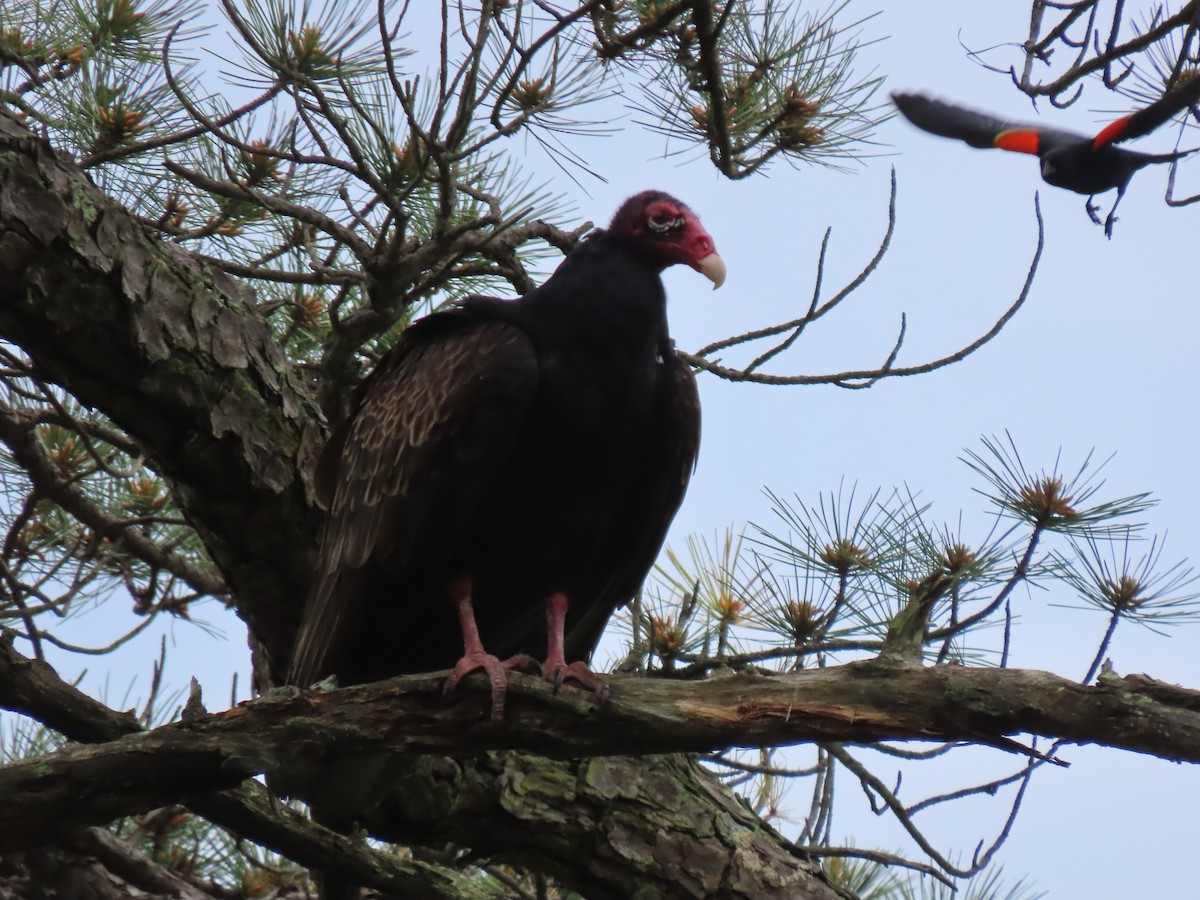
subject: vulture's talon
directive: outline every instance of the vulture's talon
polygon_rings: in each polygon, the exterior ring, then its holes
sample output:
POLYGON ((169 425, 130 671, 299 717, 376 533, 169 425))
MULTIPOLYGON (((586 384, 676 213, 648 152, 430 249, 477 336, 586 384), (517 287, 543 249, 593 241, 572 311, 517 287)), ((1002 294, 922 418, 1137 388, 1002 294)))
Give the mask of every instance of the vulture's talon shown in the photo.
POLYGON ((476 671, 483 671, 487 676, 491 686, 492 709, 490 717, 493 722, 503 721, 507 690, 507 671, 519 669, 536 671, 538 663, 526 654, 519 654, 502 661, 493 655, 485 653, 468 653, 458 661, 443 685, 442 694, 444 698, 450 696, 465 676, 476 671))
POLYGON ((564 662, 548 660, 542 667, 543 678, 552 682, 556 695, 567 680, 578 683, 582 688, 592 691, 598 698, 602 702, 608 698, 609 692, 609 685, 603 678, 590 670, 585 662, 576 662, 568 665, 564 662))

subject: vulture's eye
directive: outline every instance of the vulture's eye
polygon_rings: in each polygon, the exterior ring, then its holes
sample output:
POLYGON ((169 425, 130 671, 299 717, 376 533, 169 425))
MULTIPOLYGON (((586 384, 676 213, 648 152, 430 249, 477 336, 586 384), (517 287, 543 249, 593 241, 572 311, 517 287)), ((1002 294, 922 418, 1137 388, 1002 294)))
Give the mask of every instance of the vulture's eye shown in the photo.
POLYGON ((664 234, 669 232, 684 225, 684 217, 681 215, 662 212, 656 212, 649 215, 647 221, 651 230, 660 234, 664 234))

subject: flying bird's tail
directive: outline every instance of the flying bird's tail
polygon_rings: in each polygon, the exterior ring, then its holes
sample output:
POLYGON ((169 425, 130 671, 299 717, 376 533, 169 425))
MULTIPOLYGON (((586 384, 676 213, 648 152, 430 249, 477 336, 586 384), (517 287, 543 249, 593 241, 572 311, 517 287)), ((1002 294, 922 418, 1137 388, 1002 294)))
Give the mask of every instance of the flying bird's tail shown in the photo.
POLYGON ((1191 155, 1200 151, 1200 147, 1187 150, 1161 154, 1136 154, 1137 168, 1141 168, 1149 165, 1161 163, 1172 163, 1191 155))
POLYGON ((1152 162, 1171 162, 1183 158, 1200 151, 1200 147, 1170 153, 1154 155, 1152 157, 1152 162))

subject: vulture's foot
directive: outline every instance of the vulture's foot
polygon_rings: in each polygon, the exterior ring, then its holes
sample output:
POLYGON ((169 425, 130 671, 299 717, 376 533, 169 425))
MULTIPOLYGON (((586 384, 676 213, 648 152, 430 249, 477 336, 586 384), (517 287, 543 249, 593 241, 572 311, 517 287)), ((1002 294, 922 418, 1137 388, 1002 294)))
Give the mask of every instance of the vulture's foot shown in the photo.
POLYGON ((537 670, 538 666, 534 659, 524 654, 519 654, 503 661, 493 655, 483 652, 469 652, 460 659, 444 683, 442 692, 444 697, 450 695, 465 676, 479 669, 486 674, 491 686, 492 709, 490 718, 494 723, 503 720, 507 688, 507 672, 516 669, 537 670))
POLYGON ((556 694, 566 680, 573 681, 596 694, 598 699, 602 702, 608 698, 610 691, 608 683, 600 676, 591 671, 585 662, 577 662, 568 664, 563 660, 548 659, 541 667, 542 676, 553 683, 556 694))

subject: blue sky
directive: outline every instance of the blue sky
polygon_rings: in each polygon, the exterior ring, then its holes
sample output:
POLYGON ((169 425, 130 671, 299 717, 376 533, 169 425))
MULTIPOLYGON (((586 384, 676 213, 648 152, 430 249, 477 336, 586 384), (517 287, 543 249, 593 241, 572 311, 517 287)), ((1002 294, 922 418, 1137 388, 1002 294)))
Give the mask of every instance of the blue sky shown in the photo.
MULTIPOLYGON (((1169 210, 1162 201, 1167 167, 1145 170, 1131 183, 1112 242, 1083 213, 1084 198, 1042 184, 1034 158, 974 149, 925 134, 897 118, 878 132, 889 153, 851 166, 851 173, 778 165, 765 176, 730 184, 703 162, 665 158, 661 137, 628 133, 576 145, 609 182, 554 182, 576 200, 581 215, 603 225, 623 197, 650 186, 673 192, 699 212, 729 267, 729 279, 718 293, 689 269, 668 272, 673 333, 683 349, 795 315, 808 298, 824 228, 834 228, 825 283, 834 287, 853 277, 873 253, 884 227, 891 166, 899 178, 898 225, 891 252, 859 295, 776 366, 779 371, 814 372, 867 367, 886 357, 902 311, 909 317, 902 365, 947 353, 991 326, 1020 290, 1035 245, 1034 192, 1040 190, 1046 228, 1046 253, 1027 306, 998 338, 967 361, 934 374, 884 382, 867 391, 732 385, 703 375, 704 441, 699 469, 669 540, 680 548, 686 534, 770 520, 763 488, 811 502, 845 482, 866 489, 906 485, 934 505, 933 516, 953 522, 964 510, 964 534, 982 537, 991 523, 960 452, 1007 428, 1032 468, 1051 467, 1060 448, 1068 470, 1094 448, 1100 458, 1116 454, 1105 470, 1109 497, 1151 490, 1161 504, 1144 517, 1155 533, 1168 532, 1165 561, 1196 555, 1200 546, 1195 347, 1200 321, 1195 296, 1195 242, 1200 206, 1169 210)), ((1055 900, 1186 896, 1192 882, 1185 864, 1194 842, 1193 822, 1182 813, 1200 793, 1196 770, 1113 750, 1068 748, 1070 768, 1045 770, 1036 778, 1000 861, 1011 875, 1027 874, 1055 900)), ((864 26, 864 37, 888 37, 861 52, 860 66, 887 76, 887 89, 924 90, 1011 118, 1037 120, 1039 115, 1006 79, 967 60, 959 41, 978 48, 1023 39, 1029 18, 1026 3, 964 4, 944 1, 891 4, 864 26)), ((1105 625, 1100 615, 1053 608, 1063 592, 1020 592, 1013 664, 1080 677, 1105 625)), ((209 610, 228 635, 219 643, 187 623, 167 623, 137 641, 128 656, 146 661, 166 633, 169 681, 181 686, 197 673, 212 709, 228 697, 230 672, 241 671, 244 692, 249 659, 238 623, 209 610)), ((1126 626, 1109 652, 1117 669, 1198 687, 1200 666, 1191 629, 1174 630, 1166 637, 1126 626)), ((1007 813, 1003 801, 944 808, 924 823, 940 847, 965 856, 1007 813)), ((843 778, 835 834, 868 848, 911 849, 898 828, 867 813, 860 790, 843 778)), ((994 750, 964 755, 961 768, 931 767, 904 776, 906 798, 1014 764, 994 750)), ((1091 86, 1080 103, 1065 111, 1042 105, 1046 123, 1094 133, 1124 101, 1091 86)), ((1168 128, 1134 145, 1140 149, 1169 150, 1175 137, 1168 128)), ((117 706, 133 674, 127 669, 108 682, 108 697, 117 706)), ((1200 161, 1181 170, 1181 188, 1200 189, 1200 161)), ((872 10, 861 3, 849 10, 858 17, 872 10)), ((1015 63, 1015 50, 994 58, 1015 63)))
MULTIPOLYGON (((1100 458, 1117 453, 1105 469, 1110 497, 1151 490, 1162 502, 1144 517, 1155 533, 1168 532, 1165 560, 1195 555, 1200 542, 1196 404, 1194 240, 1200 209, 1168 209, 1163 202, 1166 168, 1142 171, 1125 196, 1112 242, 1083 214, 1084 197, 1043 185, 1033 158, 970 148, 925 134, 897 118, 880 131, 896 155, 868 161, 858 174, 779 168, 754 184, 724 185, 694 168, 655 168, 653 181, 686 196, 702 213, 730 267, 729 282, 713 297, 681 273, 671 273, 673 327, 683 347, 782 317, 787 302, 802 304, 811 285, 821 233, 832 224, 832 267, 847 279, 868 259, 881 232, 890 166, 899 177, 898 229, 891 251, 828 346, 816 340, 786 363, 799 371, 827 371, 833 358, 845 369, 883 358, 900 310, 908 313, 909 338, 900 362, 918 362, 951 349, 986 328, 1016 296, 1034 248, 1033 196, 1039 189, 1046 225, 1046 254, 1027 306, 995 341, 957 367, 856 392, 827 388, 759 389, 704 380, 705 441, 700 469, 675 531, 712 529, 740 518, 769 522, 760 485, 813 502, 844 478, 866 487, 907 485, 934 503, 933 514, 953 522, 961 508, 980 537, 988 526, 971 472, 956 458, 983 435, 1009 430, 1032 468, 1051 467, 1060 446, 1068 469, 1094 448, 1100 458)), ((1191 853, 1194 823, 1180 812, 1200 791, 1196 769, 1111 750, 1068 748, 1069 769, 1044 770, 1033 783, 1011 838, 998 859, 1011 875, 1026 873, 1055 900, 1187 896, 1195 882, 1181 861, 1191 853), (1117 831, 1121 850, 1097 859, 1098 846, 1117 831)), ((1038 116, 1005 76, 987 72, 966 58, 958 39, 975 48, 1023 39, 1028 22, 1027 4, 893 3, 865 28, 890 39, 863 52, 888 77, 887 88, 923 90, 1019 120, 1038 116)), ((1066 594, 1053 591, 1020 597, 1013 663, 1079 678, 1104 626, 1099 615, 1049 607, 1066 594)), ((1115 668, 1188 685, 1200 684, 1193 630, 1176 629, 1167 638, 1126 626, 1110 650, 1115 668)), ((1002 802, 944 809, 924 823, 940 845, 969 856, 975 841, 994 831, 1007 808, 1002 802)), ((907 847, 898 828, 869 814, 858 790, 843 779, 838 824, 862 846, 907 847)), ((1041 104, 1048 124, 1094 133, 1123 101, 1091 87, 1081 102, 1063 111, 1041 104)), ((905 772, 904 797, 959 785, 963 769, 905 772)), ((982 749, 969 758, 984 771, 998 771, 1010 763, 982 749)), ((1175 138, 1166 128, 1135 146, 1169 151, 1175 138)), ((653 177, 645 170, 620 176, 622 189, 653 177)), ((1180 186, 1200 184, 1185 165, 1180 186)))

